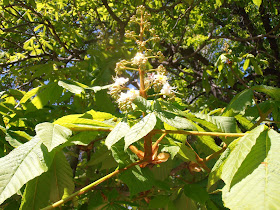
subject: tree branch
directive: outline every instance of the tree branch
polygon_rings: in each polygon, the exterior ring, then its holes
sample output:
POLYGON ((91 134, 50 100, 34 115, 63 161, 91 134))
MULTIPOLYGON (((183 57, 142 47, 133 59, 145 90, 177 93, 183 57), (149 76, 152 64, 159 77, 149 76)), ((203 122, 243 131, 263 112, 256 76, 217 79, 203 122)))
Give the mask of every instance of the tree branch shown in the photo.
POLYGON ((65 198, 58 201, 53 204, 42 209, 42 210, 46 210, 53 209, 60 206, 65 203, 73 199, 77 196, 81 195, 88 191, 93 189, 96 186, 100 184, 114 176, 137 165, 141 164, 142 161, 138 161, 131 164, 124 168, 116 170, 113 172, 101 178, 94 182, 79 190, 65 198))

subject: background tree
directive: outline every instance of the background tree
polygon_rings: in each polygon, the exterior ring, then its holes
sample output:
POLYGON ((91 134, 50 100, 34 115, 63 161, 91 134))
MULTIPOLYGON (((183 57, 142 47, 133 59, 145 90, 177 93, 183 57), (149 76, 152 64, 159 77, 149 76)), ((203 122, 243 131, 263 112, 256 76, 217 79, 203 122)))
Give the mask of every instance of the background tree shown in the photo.
MULTIPOLYGON (((252 141, 267 139, 280 139, 276 134, 258 125, 266 123, 278 132, 279 120, 279 105, 280 95, 278 87, 280 83, 279 30, 280 25, 279 14, 280 3, 276 0, 267 1, 255 0, 240 1, 236 0, 216 0, 202 1, 198 0, 172 1, 99 1, 61 0, 57 1, 35 0, 0 0, 0 62, 1 72, 0 97, 0 129, 0 156, 5 157, 22 158, 17 152, 11 153, 15 148, 37 148, 38 140, 53 133, 60 143, 48 145, 49 139, 45 139, 45 148, 39 153, 35 151, 39 158, 37 175, 32 175, 32 180, 22 187, 7 197, 3 196, 8 182, 0 181, 0 199, 4 208, 42 208, 79 189, 113 171, 117 166, 122 167, 130 161, 117 159, 121 156, 136 159, 132 152, 123 152, 121 141, 110 152, 104 142, 109 132, 124 115, 108 93, 108 84, 112 83, 116 64, 122 60, 131 60, 137 52, 134 41, 128 38, 130 32, 140 33, 138 25, 130 21, 139 5, 143 5, 150 14, 150 28, 148 36, 161 38, 159 42, 147 42, 146 47, 163 53, 165 60, 151 59, 148 65, 149 69, 156 69, 161 63, 166 68, 171 85, 176 87, 176 97, 172 103, 173 108, 161 104, 164 110, 185 118, 196 124, 196 130, 201 132, 238 133, 234 138, 225 138, 222 134, 211 136, 197 136, 193 133, 169 134, 164 138, 161 149, 171 155, 172 159, 151 169, 141 168, 123 173, 116 179, 110 179, 95 190, 79 197, 77 202, 68 202, 64 208, 92 208, 99 205, 105 208, 112 206, 116 208, 129 207, 142 208, 182 208, 190 200, 188 208, 206 207, 210 208, 240 208, 229 201, 232 195, 227 187, 239 183, 242 170, 249 174, 260 164, 267 166, 266 158, 269 153, 257 148, 277 148, 277 144, 271 140, 268 144, 255 143, 251 145, 253 153, 247 152, 244 157, 239 157, 244 165, 239 165, 230 158, 224 164, 225 170, 218 165, 229 155, 223 151, 231 151, 235 146, 237 141, 232 141, 243 132, 254 130, 256 136, 250 137, 252 141), (206 189, 208 176, 208 192, 215 192, 212 185, 218 177, 222 179, 215 188, 224 187, 223 201, 220 193, 207 194, 206 189), (32 196, 28 192, 33 192, 35 187, 47 188, 38 192, 36 202, 30 204, 32 196), (228 163, 237 164, 236 176, 229 178, 228 163), (251 164, 255 153, 262 153, 256 163, 251 164), (57 188, 51 185, 56 178, 60 184, 57 188), (61 168, 61 176, 56 176, 56 166, 61 168), (171 202, 163 202, 171 196, 171 202), (8 198, 17 191, 18 195, 8 198), (223 175, 218 175, 221 171, 225 171, 223 175), (45 163, 39 162, 44 157, 45 163), (41 199, 46 194, 51 196, 41 199), (90 129, 85 126, 96 126, 90 129), (76 124, 83 125, 81 129, 76 124), (221 159, 217 161, 221 152, 221 159), (70 168, 63 154, 70 164, 70 168)), ((144 112, 151 111, 145 100, 136 102, 139 109, 128 118, 131 127, 144 112)), ((124 72, 124 76, 129 77, 128 87, 139 88, 137 72, 124 72)), ((175 127, 165 122, 165 130, 171 130, 175 127)), ((7 165, 7 158, 2 161, 3 166, 7 165)), ((159 122, 155 128, 163 128, 159 122)), ((136 146, 142 147, 141 143, 136 142, 136 146)), ((272 191, 275 195, 280 192, 272 191)))

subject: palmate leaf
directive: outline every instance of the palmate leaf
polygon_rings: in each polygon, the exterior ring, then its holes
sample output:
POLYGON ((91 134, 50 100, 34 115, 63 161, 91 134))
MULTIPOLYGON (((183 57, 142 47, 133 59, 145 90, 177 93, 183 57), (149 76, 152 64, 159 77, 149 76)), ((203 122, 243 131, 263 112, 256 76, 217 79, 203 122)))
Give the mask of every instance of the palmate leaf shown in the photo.
POLYGON ((60 125, 46 122, 44 123, 43 123, 36 125, 35 129, 38 137, 42 140, 43 144, 47 147, 49 152, 53 150, 56 147, 63 143, 67 142, 67 138, 71 136, 72 135, 72 131, 69 129, 60 125))
POLYGON ((124 139, 125 141, 125 151, 128 147, 128 146, 132 144, 148 134, 155 126, 157 121, 155 113, 150 113, 147 115, 138 122, 138 123, 131 127, 127 134, 126 134, 124 139))
MULTIPOLYGON (((279 160, 280 140, 280 134, 273 130, 265 130, 259 135, 250 151, 238 169, 230 178, 232 179, 227 179, 227 183, 223 190, 223 199, 225 206, 231 209, 278 209, 280 205, 280 181, 279 183, 280 175, 280 164, 279 160)), ((233 158, 225 164, 235 164, 233 158)), ((250 139, 244 139, 244 145, 250 141, 250 139)), ((243 150, 245 148, 237 148, 243 150)))
POLYGON ((27 183, 24 193, 20 209, 23 210, 36 210, 42 208, 46 206, 51 202, 53 203, 70 194, 74 191, 74 184, 72 176, 72 170, 63 153, 64 152, 58 152, 55 156, 52 164, 48 171, 40 176, 27 183))
POLYGON ((53 158, 53 154, 48 152, 46 147, 42 144, 42 140, 36 136, 28 142, 18 147, 12 151, 4 157, 0 159, 0 204, 17 192, 20 188, 30 180, 40 175, 47 170, 51 163, 53 158))

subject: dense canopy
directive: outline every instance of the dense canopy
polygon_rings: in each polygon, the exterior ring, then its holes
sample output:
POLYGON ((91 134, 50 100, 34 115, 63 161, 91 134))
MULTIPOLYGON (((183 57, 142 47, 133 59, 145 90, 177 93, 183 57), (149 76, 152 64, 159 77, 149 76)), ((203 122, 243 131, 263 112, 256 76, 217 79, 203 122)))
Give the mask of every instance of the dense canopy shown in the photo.
POLYGON ((267 209, 280 208, 279 161, 280 88, 280 1, 276 0, 172 0, 125 0, 121 1, 97 0, 0 0, 0 207, 11 209, 40 209, 69 196, 69 201, 61 208, 70 209, 155 209, 159 208, 178 209, 241 209, 245 207, 267 209), (72 192, 78 193, 71 197, 72 192))

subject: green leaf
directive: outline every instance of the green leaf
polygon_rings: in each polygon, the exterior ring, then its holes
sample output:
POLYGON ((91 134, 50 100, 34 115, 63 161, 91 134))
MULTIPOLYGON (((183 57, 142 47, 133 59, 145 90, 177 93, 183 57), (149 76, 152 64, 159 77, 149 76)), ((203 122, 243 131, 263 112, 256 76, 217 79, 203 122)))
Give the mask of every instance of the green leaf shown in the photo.
POLYGON ((208 189, 213 185, 219 180, 221 179, 221 176, 223 171, 223 167, 228 157, 235 147, 237 143, 240 139, 240 138, 232 142, 222 154, 218 160, 213 167, 209 175, 208 182, 208 189))
MULTIPOLYGON (((197 136, 197 137, 199 140, 197 146, 199 148, 201 148, 202 152, 206 154, 210 154, 217 151, 221 149, 215 142, 215 141, 212 137, 208 136, 197 136)), ((198 131, 205 132, 205 130, 198 125, 196 123, 195 125, 198 131)))
POLYGON ((34 32, 38 31, 38 30, 45 25, 42 24, 40 24, 34 28, 34 32))
POLYGON ((66 89, 72 93, 77 94, 81 94, 84 90, 85 89, 81 87, 76 85, 70 84, 69 81, 65 82, 64 81, 60 81, 59 80, 58 85, 66 89))
POLYGON ((251 89, 247 89, 238 94, 231 100, 229 104, 225 110, 223 114, 223 116, 231 116, 236 115, 233 113, 241 113, 241 114, 245 111, 246 107, 252 105, 253 95, 253 90, 251 89))
POLYGON ((183 143, 180 144, 180 149, 178 153, 184 161, 190 161, 197 162, 196 159, 196 157, 193 150, 189 147, 187 146, 183 143))
POLYGON ((152 172, 147 168, 141 168, 138 166, 135 167, 127 170, 123 172, 120 176, 120 180, 121 180, 128 186, 130 194, 131 197, 139 193, 140 192, 146 191, 150 189, 154 186, 154 180, 152 172))
POLYGON ((160 151, 163 152, 168 152, 170 155, 171 159, 175 159, 174 158, 180 150, 180 146, 175 146, 175 145, 173 146, 164 146, 164 148, 160 151))
POLYGON ((84 89, 89 89, 94 91, 95 93, 99 91, 109 89, 112 85, 111 83, 110 85, 100 86, 88 87, 84 89))
POLYGON ((115 117, 113 115, 109 113, 96 111, 94 110, 89 110, 91 111, 87 111, 83 116, 82 114, 82 118, 86 118, 99 120, 102 121, 107 120, 115 117))
POLYGON ((245 207, 249 209, 278 209, 280 201, 280 181, 279 183, 280 175, 279 151, 280 149, 280 134, 273 130, 266 130, 260 134, 250 152, 246 157, 234 175, 230 183, 227 184, 223 189, 223 199, 225 206, 231 209, 241 209, 245 207))
POLYGON ((9 0, 3 0, 3 4, 4 6, 8 6, 9 4, 9 0))
POLYGON ((23 131, 12 131, 10 130, 9 132, 12 137, 17 139, 21 142, 24 143, 32 139, 32 136, 31 136, 25 132, 23 131))
POLYGON ((101 120, 90 119, 86 118, 82 118, 83 115, 81 114, 76 114, 72 115, 68 115, 60 118, 55 121, 54 124, 58 124, 64 126, 64 127, 68 127, 68 125, 74 125, 72 124, 83 125, 88 125, 104 127, 114 127, 113 125, 105 123, 101 120))
POLYGON ((245 72, 249 66, 250 62, 250 60, 251 59, 247 58, 244 63, 243 68, 245 72))
MULTIPOLYGON (((155 186, 156 186, 163 189, 169 190, 169 187, 170 189, 169 183, 164 182, 166 181, 166 180, 170 175, 172 169, 174 168, 173 161, 168 161, 154 166, 151 170, 153 173, 155 180, 157 180, 157 182, 155 182, 155 186)), ((160 151, 163 152, 165 151, 160 151)))
POLYGON ((44 89, 44 86, 40 86, 35 88, 34 88, 25 94, 22 98, 19 103, 24 103, 29 99, 35 95, 41 90, 44 89))
POLYGON ((108 91, 102 90, 97 92, 96 91, 95 97, 96 105, 95 103, 96 107, 95 109, 106 112, 113 113, 113 115, 116 111, 116 107, 115 109, 114 103, 112 103, 112 99, 109 96, 107 92, 108 91))
POLYGON ((109 148, 107 149, 111 149, 111 146, 115 144, 117 142, 127 134, 130 128, 126 121, 122 121, 118 123, 114 129, 110 132, 105 141, 105 145, 109 148))
POLYGON ((106 148, 108 147, 104 146, 100 148, 94 153, 93 154, 87 164, 88 166, 95 165, 101 163, 106 159, 108 159, 111 154, 111 152, 106 148))
POLYGON ((155 112, 157 117, 162 121, 168 124, 169 125, 174 127, 180 129, 197 130, 196 129, 192 122, 187 119, 176 115, 170 112, 164 111, 160 111, 162 112, 155 112))
POLYGON ((122 139, 116 143, 111 147, 112 155, 115 160, 120 166, 120 168, 123 168, 132 163, 131 157, 130 156, 128 152, 128 150, 124 151, 124 147, 125 143, 123 139, 122 139))
POLYGON ((140 96, 139 96, 135 98, 133 102, 139 109, 146 112, 148 110, 152 111, 150 110, 152 110, 152 106, 150 101, 140 96))
POLYGON ((157 100, 155 103, 155 109, 157 112, 161 112, 162 110, 167 109, 169 113, 170 111, 171 113, 185 117, 187 117, 187 113, 184 112, 172 104, 168 101, 169 102, 162 100, 157 100))
POLYGON ((199 184, 188 184, 184 186, 184 192, 186 196, 200 203, 201 204, 205 204, 205 203, 209 198, 209 196, 206 190, 207 189, 202 188, 199 184))
POLYGON ((237 115, 233 117, 235 117, 235 118, 246 130, 250 130, 254 125, 253 123, 246 118, 241 115, 237 115))
POLYGON ((19 191, 21 187, 29 181, 36 177, 40 175, 47 170, 52 161, 52 154, 48 153, 46 147, 42 143, 41 139, 38 137, 34 137, 33 139, 26 143, 18 147, 12 151, 4 157, 0 159, 0 204, 4 202, 8 198, 19 191))
POLYGON ((214 6, 219 7, 223 4, 223 2, 224 0, 216 0, 216 5, 214 6))
POLYGON ((199 208, 194 200, 193 200, 189 198, 183 193, 180 192, 178 196, 173 202, 174 206, 174 210, 180 209, 195 210, 199 209, 199 208))
MULTIPOLYGON (((218 128, 220 130, 225 133, 237 133, 239 132, 236 121, 234 117, 217 116, 213 116, 205 115, 205 119, 216 125, 218 128)), ((236 139, 233 137, 229 137, 221 139, 227 144, 229 144, 232 140, 236 139)))
POLYGON ((252 148, 256 143, 257 140, 262 141, 259 137, 260 135, 266 128, 264 125, 261 125, 251 131, 246 135, 240 138, 240 139, 238 143, 230 154, 225 163, 223 167, 223 169, 221 177, 227 186, 230 186, 233 177, 241 165, 242 163, 250 152, 252 148))
POLYGON ((50 168, 47 172, 36 178, 27 183, 24 193, 20 209, 23 210, 35 210, 40 209, 47 206, 51 202, 55 202, 66 196, 71 194, 74 190, 74 186, 72 170, 63 153, 59 151, 55 156, 52 164, 50 168))
POLYGON ((278 101, 280 101, 280 88, 272 87, 273 86, 259 85, 261 86, 256 86, 252 87, 252 89, 258 91, 258 92, 262 92, 270 96, 278 101))
MULTIPOLYGON (((181 142, 185 142, 186 138, 187 140, 187 135, 183 134, 170 134, 172 133, 168 134, 173 138, 181 142)), ((164 123, 164 128, 167 130, 177 130, 179 129, 172 127, 174 126, 167 125, 169 124, 164 123)))
POLYGON ((148 134, 155 126, 157 121, 155 113, 150 113, 143 118, 137 123, 134 126, 133 125, 125 136, 124 141, 125 139, 125 151, 128 147, 128 146, 132 144, 148 134))
POLYGON ((31 103, 38 109, 39 109, 43 108, 46 104, 50 103, 51 104, 55 102, 62 94, 63 89, 60 87, 55 83, 51 83, 47 85, 46 85, 44 89, 40 90, 40 91, 37 95, 37 96, 32 99, 31 103))
POLYGON ((81 132, 75 135, 68 140, 68 141, 72 143, 70 144, 81 145, 86 146, 93 141, 94 141, 95 137, 99 134, 98 133, 97 131, 83 131, 85 132, 81 132))
POLYGON ((261 69, 254 58, 252 58, 251 61, 255 71, 258 75, 262 75, 263 77, 263 73, 261 69))
POLYGON ((36 125, 35 129, 37 134, 42 140, 43 144, 47 147, 49 152, 51 151, 58 146, 68 141, 67 138, 68 138, 72 135, 72 131, 69 129, 59 125, 46 122, 44 123, 43 123, 36 125))
POLYGON ((236 121, 234 117, 217 116, 213 116, 202 114, 196 114, 197 117, 204 119, 209 122, 217 126, 217 127, 221 132, 228 133, 236 133, 237 131, 237 126, 236 121))
POLYGON ((262 0, 253 0, 253 2, 256 6, 260 7, 260 6, 262 2, 262 0))
POLYGON ((166 205, 167 207, 167 205, 169 201, 169 196, 165 195, 158 195, 154 197, 149 203, 149 208, 156 209, 160 208, 164 208, 166 205))

